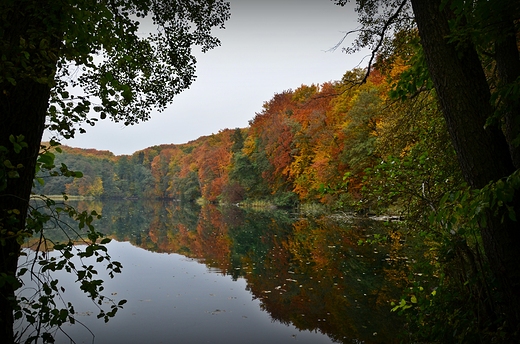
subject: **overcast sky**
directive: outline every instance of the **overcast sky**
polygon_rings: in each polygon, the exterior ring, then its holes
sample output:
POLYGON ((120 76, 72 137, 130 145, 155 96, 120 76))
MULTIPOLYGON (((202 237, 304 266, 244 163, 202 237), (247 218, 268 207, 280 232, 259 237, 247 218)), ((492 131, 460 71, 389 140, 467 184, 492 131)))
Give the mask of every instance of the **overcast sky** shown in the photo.
POLYGON ((204 54, 197 55, 197 79, 190 88, 175 98, 173 102, 164 112, 154 113, 149 121, 128 127, 108 120, 100 121, 93 127, 89 127, 86 134, 78 134, 75 139, 61 142, 69 146, 109 150, 118 155, 127 154, 155 145, 174 143, 184 143, 226 128, 247 127, 249 122, 262 108, 263 103, 271 99, 275 93, 297 88, 301 85, 339 80, 345 72, 357 66, 363 58, 362 54, 350 56, 339 50, 335 52, 326 52, 342 38, 345 32, 357 27, 356 16, 352 8, 335 6, 332 0, 231 0, 231 18, 226 24, 226 29, 217 31, 216 35, 221 39, 221 46, 204 54))

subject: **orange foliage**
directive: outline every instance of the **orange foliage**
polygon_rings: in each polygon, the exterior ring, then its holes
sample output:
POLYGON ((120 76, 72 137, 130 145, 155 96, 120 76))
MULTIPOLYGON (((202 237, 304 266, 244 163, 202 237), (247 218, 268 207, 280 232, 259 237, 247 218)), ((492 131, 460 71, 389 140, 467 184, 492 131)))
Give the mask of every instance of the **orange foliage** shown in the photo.
POLYGON ((228 169, 231 162, 231 148, 232 144, 231 140, 232 130, 224 130, 215 135, 210 136, 202 145, 193 151, 194 157, 197 165, 199 178, 201 185, 201 192, 203 197, 210 201, 216 201, 217 197, 221 194, 224 186, 227 182, 228 178, 228 169))
MULTIPOLYGON (((199 138, 186 144, 154 146, 135 153, 130 161, 150 169, 153 180, 153 190, 148 193, 156 197, 176 197, 182 194, 182 187, 189 189, 194 198, 201 196, 212 202, 217 201, 225 190, 234 187, 238 190, 243 190, 236 180, 230 180, 229 174, 234 167, 235 159, 239 155, 241 177, 251 183, 261 176, 268 186, 268 193, 293 192, 303 201, 318 201, 331 205, 348 192, 355 198, 361 197, 363 170, 373 164, 370 144, 390 119, 391 114, 383 114, 378 104, 386 100, 386 93, 395 79, 405 69, 398 62, 396 67, 385 69, 385 75, 375 68, 364 85, 354 87, 350 81, 362 80, 363 70, 348 71, 341 82, 330 82, 319 85, 302 85, 295 90, 287 90, 274 95, 272 99, 264 103, 262 111, 249 122, 250 127, 243 131, 243 148, 239 153, 234 146, 233 130, 225 129, 216 134, 199 138)), ((80 154, 102 156, 115 161, 121 159, 106 151, 82 150, 80 154)), ((69 188, 86 188, 81 182, 77 182, 69 188)), ((63 147, 72 152, 75 148, 63 147)))
POLYGON ((255 117, 250 123, 249 135, 259 140, 260 146, 256 148, 264 151, 271 165, 271 168, 263 171, 263 176, 268 182, 272 188, 273 193, 279 189, 282 189, 287 180, 289 172, 289 167, 292 160, 291 153, 291 146, 293 135, 290 125, 290 119, 294 110, 295 105, 293 101, 293 92, 289 90, 279 94, 275 94, 272 100, 264 104, 264 110, 255 117))

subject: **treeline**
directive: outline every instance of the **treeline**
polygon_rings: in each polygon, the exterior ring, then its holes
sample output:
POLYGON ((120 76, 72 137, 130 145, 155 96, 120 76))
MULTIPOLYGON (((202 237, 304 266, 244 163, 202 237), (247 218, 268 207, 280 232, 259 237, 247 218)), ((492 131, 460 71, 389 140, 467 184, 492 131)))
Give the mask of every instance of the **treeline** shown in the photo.
POLYGON ((56 166, 64 164, 71 170, 83 172, 83 178, 50 177, 46 178, 44 185, 35 185, 34 193, 51 195, 63 193, 100 198, 163 198, 193 201, 201 197, 211 202, 237 203, 246 200, 265 200, 280 206, 293 206, 299 203, 319 202, 334 210, 354 205, 366 209, 375 209, 381 205, 392 205, 401 208, 418 202, 435 204, 437 196, 459 180, 454 154, 449 142, 444 124, 433 97, 428 91, 410 100, 394 101, 388 95, 397 86, 395 81, 403 69, 396 63, 392 68, 385 67, 385 74, 375 70, 365 83, 361 83, 365 73, 359 69, 347 72, 341 80, 320 85, 306 85, 277 94, 263 105, 263 110, 252 119, 248 128, 223 130, 216 134, 199 138, 186 144, 154 146, 134 153, 130 156, 116 156, 107 151, 62 147, 62 154, 56 154, 56 166))
POLYGON ((82 177, 78 178, 59 176, 51 176, 42 172, 38 177, 42 178, 43 183, 36 183, 32 191, 37 194, 58 195, 65 193, 69 195, 75 195, 98 198, 118 198, 151 197, 150 189, 153 185, 150 169, 142 159, 143 154, 135 154, 131 156, 116 156, 111 152, 92 149, 73 148, 66 146, 59 146, 61 153, 55 153, 55 165, 59 168, 64 164, 69 170, 81 172, 82 177))

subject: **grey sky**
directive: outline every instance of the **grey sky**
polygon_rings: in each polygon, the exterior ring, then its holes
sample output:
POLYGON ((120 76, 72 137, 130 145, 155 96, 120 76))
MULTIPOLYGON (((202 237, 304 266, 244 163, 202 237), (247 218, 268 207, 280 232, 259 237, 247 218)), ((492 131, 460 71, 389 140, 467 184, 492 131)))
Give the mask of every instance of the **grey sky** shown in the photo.
POLYGON ((222 46, 198 56, 197 79, 190 89, 178 96, 165 112, 153 114, 149 121, 128 127, 106 120, 98 122, 95 127, 89 127, 86 134, 78 134, 76 139, 63 141, 64 144, 76 147, 109 150, 116 154, 129 154, 153 145, 175 143, 184 143, 226 128, 246 127, 255 114, 261 111, 263 103, 271 99, 274 94, 289 89, 294 89, 303 84, 321 83, 340 79, 345 72, 357 66, 363 58, 362 54, 349 56, 340 51, 326 52, 342 38, 345 32, 357 27, 356 16, 352 8, 337 7, 331 0, 231 0, 231 18, 224 29, 215 33, 221 40, 222 46))

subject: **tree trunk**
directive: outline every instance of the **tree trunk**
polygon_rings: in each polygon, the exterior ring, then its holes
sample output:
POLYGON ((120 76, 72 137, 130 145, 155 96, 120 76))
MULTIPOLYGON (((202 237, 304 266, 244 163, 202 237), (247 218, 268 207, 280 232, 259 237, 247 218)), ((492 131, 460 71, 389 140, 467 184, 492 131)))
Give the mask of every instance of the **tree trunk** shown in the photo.
MULTIPOLYGON (((490 102, 491 93, 481 64, 475 48, 471 42, 449 42, 450 29, 448 21, 451 15, 448 3, 441 12, 441 0, 411 0, 429 71, 434 84, 455 150, 465 179, 472 188, 482 188, 490 182, 506 177, 515 171, 508 144, 504 135, 498 126, 485 127, 486 120, 493 115, 494 110, 490 102)), ((518 326, 520 306, 520 256, 517 251, 517 246, 520 241, 520 233, 517 222, 512 221, 506 216, 502 221, 501 216, 493 216, 490 211, 486 225, 480 228, 487 257, 497 282, 499 318, 505 317, 509 328, 518 326)), ((516 196, 514 203, 515 211, 520 215, 520 197, 516 196)))
MULTIPOLYGON (((12 66, 3 65, 0 71, 0 145, 7 149, 7 153, 0 156, 1 165, 8 159, 13 166, 17 166, 18 177, 5 179, 4 187, 0 187, 0 234, 3 241, 0 245, 0 275, 15 278, 20 250, 17 235, 25 231, 27 214, 38 154, 43 133, 50 95, 51 83, 57 63, 39 55, 39 41, 48 33, 49 21, 43 14, 47 9, 47 2, 21 1, 2 7, 4 18, 0 28, 2 32, 0 43, 8 44, 9 48, 2 52, 9 61, 14 61, 12 66), (15 137, 22 135, 27 146, 16 154, 10 141, 11 135, 15 137), (29 56, 25 65, 21 62, 24 51, 29 56), (43 78, 48 83, 36 82, 37 78, 43 78), (22 38, 28 43, 24 48, 21 44, 22 38), (14 84, 6 79, 6 74, 14 80, 14 84)), ((5 283, 0 288, 0 337, 4 343, 12 343, 15 339, 13 331, 13 308, 16 304, 15 299, 16 283, 5 283)), ((57 48, 61 42, 56 35, 47 34, 47 40, 57 48)), ((55 19, 57 12, 52 12, 55 19)), ((53 9, 59 11, 56 5, 53 9)))
MULTIPOLYGON (((6 158, 15 166, 19 164, 24 165, 19 171, 19 178, 8 178, 7 183, 7 188, 0 192, 0 218, 2 229, 16 233, 24 230, 29 201, 35 170, 35 165, 43 132, 49 97, 49 87, 27 80, 19 81, 15 87, 11 85, 2 85, 3 92, 0 96, 0 112, 8 115, 2 117, 0 128, 0 146, 8 147, 9 153, 6 158), (19 153, 15 153, 9 140, 10 135, 23 135, 28 146, 19 153), (17 209, 19 214, 8 214, 7 211, 17 209), (30 94, 30 99, 26 96, 30 94)), ((12 284, 5 284, 0 290, 1 296, 0 300, 1 338, 12 338, 13 332, 13 302, 14 292, 12 284)), ((0 246, 1 259, 0 264, 0 273, 5 273, 10 276, 15 276, 20 247, 15 237, 6 240, 5 244, 0 246)))
MULTIPOLYGON (((491 14, 496 20, 501 22, 498 25, 497 31, 501 36, 495 43, 495 58, 498 75, 498 87, 503 87, 506 85, 514 83, 520 76, 520 58, 517 43, 517 38, 513 18, 511 14, 514 10, 504 7, 491 14)), ((504 130, 509 146, 514 165, 517 169, 520 168, 520 145, 513 142, 520 134, 520 97, 518 93, 512 93, 502 101, 502 115, 504 119, 504 130)))

